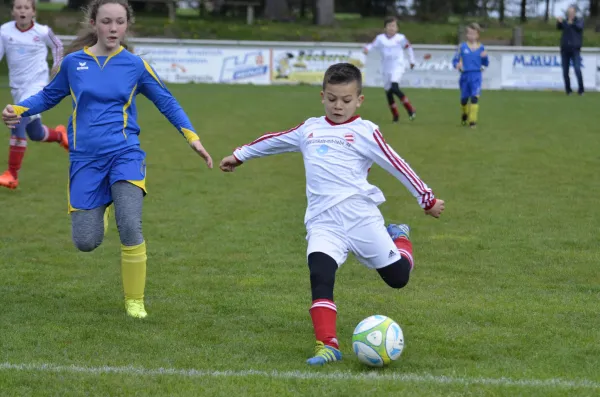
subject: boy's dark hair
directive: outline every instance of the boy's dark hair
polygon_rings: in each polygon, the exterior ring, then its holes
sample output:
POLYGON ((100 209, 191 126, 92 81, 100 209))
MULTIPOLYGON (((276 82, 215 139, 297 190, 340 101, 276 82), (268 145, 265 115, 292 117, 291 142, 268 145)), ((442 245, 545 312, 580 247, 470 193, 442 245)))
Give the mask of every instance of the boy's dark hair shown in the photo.
POLYGON ((386 25, 393 22, 397 22, 397 21, 396 17, 386 17, 384 20, 384 27, 388 26, 386 25))
POLYGON ((352 64, 348 63, 338 63, 333 65, 332 65, 326 70, 323 81, 323 91, 328 84, 334 85, 339 84, 348 84, 352 82, 356 82, 359 95, 362 90, 362 74, 359 68, 352 64))

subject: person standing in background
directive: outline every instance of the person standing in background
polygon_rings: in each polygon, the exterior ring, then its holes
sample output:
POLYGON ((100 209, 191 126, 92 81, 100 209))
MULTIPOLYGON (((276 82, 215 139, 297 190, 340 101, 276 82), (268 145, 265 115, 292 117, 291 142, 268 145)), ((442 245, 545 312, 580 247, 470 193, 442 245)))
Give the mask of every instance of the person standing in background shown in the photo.
POLYGON ((561 60, 566 93, 570 95, 572 92, 570 81, 569 71, 571 62, 572 62, 578 82, 578 94, 583 96, 584 89, 583 79, 581 69, 581 58, 580 53, 582 45, 582 41, 584 25, 583 19, 576 16, 576 6, 570 6, 567 10, 567 19, 560 17, 557 20, 557 29, 562 31, 560 47, 561 51, 561 60))

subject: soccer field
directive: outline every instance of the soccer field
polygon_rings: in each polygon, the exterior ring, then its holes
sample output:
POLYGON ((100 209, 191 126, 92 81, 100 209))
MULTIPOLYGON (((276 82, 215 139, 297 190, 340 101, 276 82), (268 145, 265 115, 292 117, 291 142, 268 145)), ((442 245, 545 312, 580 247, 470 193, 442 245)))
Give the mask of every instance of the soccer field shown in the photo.
MULTIPOLYGON (((411 224, 416 265, 408 287, 395 291, 351 257, 338 272, 335 295, 343 361, 316 369, 304 364, 313 351, 314 339, 309 313, 310 293, 303 219, 306 202, 304 172, 300 154, 288 154, 248 162, 231 175, 208 169, 148 100, 138 96, 143 148, 147 153, 148 194, 144 204, 144 232, 148 247, 147 320, 127 319, 122 302, 119 238, 113 222, 102 246, 92 253, 78 253, 72 245, 66 199, 68 156, 58 145, 29 143, 17 191, 1 190, 0 267, 0 392, 3 396, 46 395, 162 395, 461 396, 597 396, 600 392, 600 288, 599 255, 600 137, 598 129, 598 95, 566 97, 562 92, 484 92, 477 130, 461 127, 457 91, 406 90, 417 109, 418 120, 393 126, 382 89, 367 89, 361 116, 379 124, 387 140, 446 204, 446 211, 439 220, 424 216, 414 199, 397 180, 375 165, 369 179, 383 190, 388 200, 380 207, 387 221, 411 224), (407 344, 400 360, 386 369, 372 370, 360 365, 352 352, 350 341, 355 324, 371 314, 385 314, 400 323, 407 344)), ((266 87, 207 85, 179 85, 170 87, 191 118, 216 163, 236 147, 268 131, 284 130, 322 112, 318 87, 266 87)), ((43 116, 46 124, 64 123, 71 111, 69 99, 43 116)), ((8 148, 0 150, 0 165, 5 166, 8 148)), ((10 103, 8 90, 1 90, 0 101, 10 103)))

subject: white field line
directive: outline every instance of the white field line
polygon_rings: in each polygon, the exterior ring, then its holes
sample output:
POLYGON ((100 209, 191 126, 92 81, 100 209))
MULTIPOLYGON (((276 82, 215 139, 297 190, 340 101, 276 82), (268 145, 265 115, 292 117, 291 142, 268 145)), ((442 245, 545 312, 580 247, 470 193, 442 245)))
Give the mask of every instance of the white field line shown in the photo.
POLYGON ((383 380, 403 382, 435 384, 476 385, 540 388, 571 388, 600 389, 600 383, 591 380, 539 379, 484 378, 474 377, 461 377, 425 374, 379 373, 375 372, 365 373, 339 372, 322 373, 317 371, 281 371, 243 370, 237 371, 229 370, 223 371, 164 368, 151 369, 129 366, 109 366, 93 367, 85 366, 45 364, 17 364, 4 362, 0 364, 0 371, 23 371, 69 373, 78 373, 95 375, 106 374, 117 374, 147 376, 176 376, 194 378, 219 378, 260 377, 280 379, 346 380, 365 381, 379 381, 383 380))

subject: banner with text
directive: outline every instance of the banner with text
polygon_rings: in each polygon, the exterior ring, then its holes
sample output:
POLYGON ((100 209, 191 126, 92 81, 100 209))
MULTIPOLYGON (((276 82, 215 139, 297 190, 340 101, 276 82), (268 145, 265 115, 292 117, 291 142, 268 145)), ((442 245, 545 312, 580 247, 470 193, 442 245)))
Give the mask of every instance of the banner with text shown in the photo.
MULTIPOLYGON (((457 89, 459 84, 460 73, 453 67, 452 62, 455 52, 451 50, 441 50, 433 49, 429 50, 415 49, 415 67, 411 70, 407 55, 405 55, 404 73, 400 83, 400 87, 425 88, 434 88, 457 89)), ((484 70, 482 75, 483 79, 482 84, 483 89, 501 89, 501 57, 493 53, 489 53, 490 63, 489 67, 484 70)), ((383 80, 381 71, 380 56, 376 53, 372 54, 368 54, 366 72, 367 78, 364 85, 370 86, 383 87, 383 80)))
POLYGON ((345 62, 353 64, 363 71, 364 76, 365 56, 360 49, 340 48, 314 48, 306 47, 293 49, 291 45, 290 48, 281 49, 281 48, 272 49, 271 56, 272 61, 271 80, 273 84, 296 84, 300 83, 311 84, 321 84, 326 70, 330 66, 337 63, 345 62))
POLYGON ((269 50, 265 48, 249 48, 245 47, 233 48, 172 46, 154 46, 138 45, 134 47, 135 53, 143 57, 156 71, 160 78, 167 82, 174 83, 241 83, 270 84, 269 61, 269 50))
MULTIPOLYGON (((550 53, 515 53, 502 55, 502 88, 528 89, 547 89, 560 90, 564 89, 564 84, 560 52, 550 53)), ((597 61, 597 56, 582 54, 581 61, 581 67, 583 78, 584 86, 589 88, 596 87, 597 61)), ((577 90, 577 80, 572 66, 570 72, 571 85, 573 90, 577 90)))

